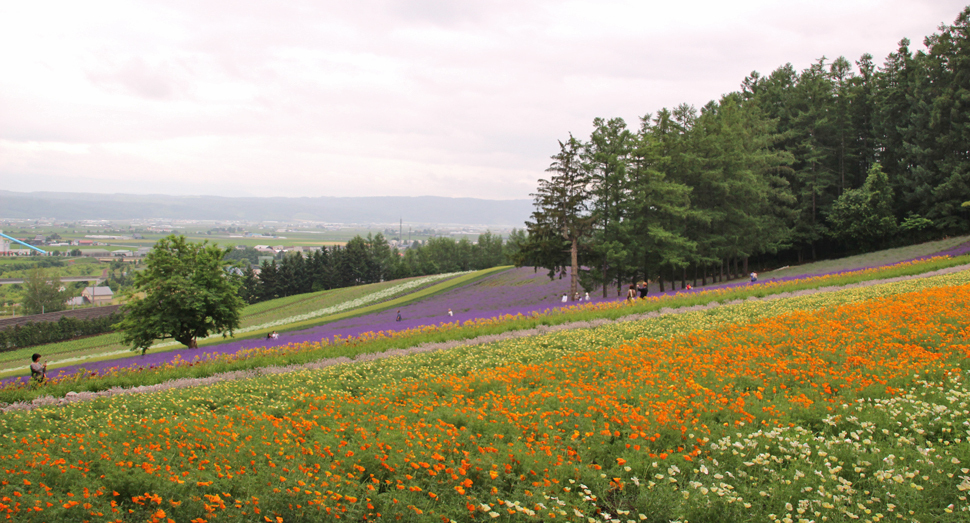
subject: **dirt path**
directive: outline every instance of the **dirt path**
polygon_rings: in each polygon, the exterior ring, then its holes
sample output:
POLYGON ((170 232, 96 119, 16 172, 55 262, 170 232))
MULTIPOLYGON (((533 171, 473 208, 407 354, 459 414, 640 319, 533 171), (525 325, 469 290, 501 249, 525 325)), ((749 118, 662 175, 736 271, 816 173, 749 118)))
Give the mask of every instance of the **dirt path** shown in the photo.
MULTIPOLYGON (((353 359, 345 357, 328 358, 305 364, 284 366, 273 366, 222 373, 205 378, 188 378, 173 380, 159 384, 125 388, 119 387, 97 392, 68 393, 65 397, 42 396, 29 402, 14 403, 0 409, 0 413, 22 410, 29 410, 37 407, 62 405, 119 395, 152 393, 172 389, 206 386, 225 381, 248 379, 264 376, 282 374, 305 370, 320 369, 336 365, 371 361, 450 349, 460 346, 481 345, 510 339, 534 336, 568 330, 592 328, 612 324, 645 320, 671 314, 680 314, 742 303, 743 299, 724 303, 715 302, 707 304, 674 309, 666 308, 653 312, 629 315, 616 320, 604 319, 568 323, 552 326, 544 326, 463 340, 423 344, 405 349, 396 349, 378 353, 362 354, 353 359)), ((749 301, 777 300, 820 293, 833 292, 848 289, 936 276, 970 270, 969 264, 916 275, 869 281, 846 285, 775 294, 761 298, 748 298, 749 301)))

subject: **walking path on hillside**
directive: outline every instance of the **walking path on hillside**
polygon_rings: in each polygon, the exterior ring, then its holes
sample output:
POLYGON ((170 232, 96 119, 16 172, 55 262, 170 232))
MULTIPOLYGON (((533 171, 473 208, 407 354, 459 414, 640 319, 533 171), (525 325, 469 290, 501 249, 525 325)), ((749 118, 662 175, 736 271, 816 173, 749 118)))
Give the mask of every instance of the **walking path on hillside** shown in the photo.
MULTIPOLYGON (((320 369, 336 365, 357 363, 451 349, 456 347, 486 344, 516 338, 535 336, 567 330, 594 328, 610 324, 645 320, 665 315, 680 314, 741 303, 745 300, 735 300, 727 303, 712 302, 707 304, 671 309, 667 308, 647 313, 629 315, 615 320, 605 319, 567 323, 553 326, 544 326, 528 329, 447 342, 428 343, 405 349, 397 349, 379 353, 362 354, 353 359, 345 357, 327 358, 301 365, 273 366, 247 370, 227 372, 204 378, 185 378, 154 385, 128 388, 117 388, 96 392, 69 393, 63 398, 48 396, 37 398, 30 402, 15 403, 0 409, 0 413, 46 406, 57 406, 119 395, 152 393, 167 390, 211 385, 219 382, 255 378, 262 376, 282 374, 305 370, 320 369)), ((776 300, 808 295, 930 277, 970 270, 970 264, 915 275, 868 281, 840 286, 835 286, 774 294, 762 298, 750 297, 748 301, 776 300)))

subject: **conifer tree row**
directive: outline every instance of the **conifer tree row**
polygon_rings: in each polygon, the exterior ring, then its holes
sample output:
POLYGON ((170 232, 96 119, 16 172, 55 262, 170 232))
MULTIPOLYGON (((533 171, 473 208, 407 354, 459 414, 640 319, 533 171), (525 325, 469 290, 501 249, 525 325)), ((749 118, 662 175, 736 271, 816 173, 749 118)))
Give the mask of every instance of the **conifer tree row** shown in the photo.
MULTIPOLYGON (((281 260, 265 261, 259 265, 258 275, 251 265, 242 271, 241 296, 248 304, 293 295, 417 276, 483 269, 511 263, 510 258, 525 241, 525 232, 513 229, 507 240, 490 232, 480 234, 476 243, 463 239, 458 240, 442 237, 429 238, 422 246, 416 243, 402 252, 390 246, 382 234, 364 237, 356 236, 343 246, 324 247, 306 254, 293 253, 283 256, 281 260)), ((255 258, 257 253, 244 251, 240 254, 232 253, 231 258, 246 259, 248 254, 255 258)))
POLYGON ((529 239, 516 258, 517 264, 542 266, 554 273, 574 264, 585 289, 601 288, 605 297, 613 287, 619 293, 633 281, 654 280, 664 289, 676 283, 717 281, 747 273, 751 257, 779 264, 861 252, 970 232, 970 6, 949 25, 924 40, 925 50, 912 51, 906 38, 878 67, 868 53, 852 64, 846 58, 820 59, 801 72, 788 63, 765 76, 755 72, 743 79, 740 90, 705 105, 699 112, 687 104, 641 117, 639 130, 630 130, 621 118, 596 118, 588 141, 569 138, 578 160, 577 172, 567 178, 561 168, 563 151, 552 157, 549 179, 540 180, 532 219, 527 224, 529 239), (549 195, 565 192, 567 183, 572 194, 587 194, 587 200, 570 204, 574 215, 547 219, 565 208, 549 195), (570 220, 590 223, 584 233, 566 241, 560 228, 570 220), (569 259, 578 251, 578 262, 569 259))

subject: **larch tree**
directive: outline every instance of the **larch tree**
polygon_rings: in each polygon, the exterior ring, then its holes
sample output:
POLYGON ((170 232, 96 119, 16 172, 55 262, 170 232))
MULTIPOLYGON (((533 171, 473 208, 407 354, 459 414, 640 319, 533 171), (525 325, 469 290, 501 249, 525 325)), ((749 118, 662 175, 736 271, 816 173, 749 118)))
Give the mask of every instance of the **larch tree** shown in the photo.
POLYGON ((579 254, 581 244, 591 233, 594 221, 589 208, 591 193, 591 178, 581 162, 582 143, 571 135, 566 142, 559 141, 560 152, 551 157, 553 161, 546 171, 552 173, 549 179, 539 179, 537 192, 533 194, 535 210, 532 214, 531 220, 526 223, 529 234, 528 247, 519 252, 530 255, 535 265, 544 267, 550 271, 550 277, 554 276, 556 270, 565 266, 564 254, 568 252, 571 279, 569 299, 573 299, 578 294, 579 254))

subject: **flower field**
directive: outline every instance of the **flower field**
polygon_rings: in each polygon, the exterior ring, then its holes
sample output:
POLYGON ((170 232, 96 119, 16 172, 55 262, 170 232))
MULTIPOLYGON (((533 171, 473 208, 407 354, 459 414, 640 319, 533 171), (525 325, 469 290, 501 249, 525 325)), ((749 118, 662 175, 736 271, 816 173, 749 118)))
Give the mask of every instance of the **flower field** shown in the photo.
POLYGON ((436 352, 188 389, 176 389, 0 415, 0 515, 15 521, 383 521, 884 521, 968 521, 970 480, 970 385, 966 377, 970 344, 970 275, 963 273, 777 300, 759 301, 436 352))

